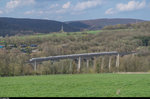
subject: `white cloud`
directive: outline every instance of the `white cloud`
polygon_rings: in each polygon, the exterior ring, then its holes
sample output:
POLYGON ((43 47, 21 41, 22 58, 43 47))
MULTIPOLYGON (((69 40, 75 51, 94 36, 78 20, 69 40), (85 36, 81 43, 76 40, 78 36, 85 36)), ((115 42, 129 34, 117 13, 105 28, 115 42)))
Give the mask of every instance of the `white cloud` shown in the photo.
POLYGON ((75 5, 74 10, 78 10, 76 11, 80 10, 84 10, 90 8, 95 7, 102 4, 102 0, 87 0, 89 1, 80 2, 75 5))
POLYGON ((71 4, 72 3, 68 2, 66 3, 61 7, 65 9, 66 9, 70 7, 71 4))
POLYGON ((56 9, 53 13, 60 14, 66 13, 66 12, 71 10, 70 6, 71 8, 71 2, 66 2, 65 5, 64 3, 60 9, 56 9), (63 9, 62 10, 62 8, 63 8, 63 9), (69 8, 69 9, 68 10, 68 8, 69 8))
POLYGON ((108 9, 105 13, 106 14, 114 14, 115 12, 113 8, 108 9))
POLYGON ((138 9, 144 8, 146 4, 145 1, 140 2, 136 1, 138 2, 134 1, 129 1, 128 4, 121 4, 123 3, 117 4, 116 8, 120 11, 130 11, 138 9))
POLYGON ((30 10, 32 11, 28 11, 24 12, 25 15, 38 14, 42 14, 47 13, 41 10, 40 11, 30 10))
POLYGON ((35 2, 35 0, 9 0, 11 1, 7 2, 6 7, 8 9, 13 9, 19 7, 17 6, 22 6, 34 4, 35 2))
POLYGON ((15 1, 10 0, 12 1, 8 2, 7 1, 6 8, 10 8, 8 9, 13 8, 14 8, 18 6, 20 2, 19 0, 13 0, 15 1))
POLYGON ((120 12, 127 11, 131 11, 141 9, 145 7, 146 5, 146 4, 145 0, 141 2, 132 0, 133 1, 130 1, 126 4, 121 3, 117 4, 115 8, 111 8, 107 10, 106 10, 105 14, 114 14, 120 12))
POLYGON ((76 4, 74 5, 70 3, 72 2, 67 2, 64 4, 63 4, 61 9, 57 9, 55 12, 55 13, 60 14, 67 13, 68 12, 72 15, 77 15, 78 13, 78 15, 83 13, 83 11, 89 8, 95 7, 102 4, 102 0, 85 0, 81 2, 79 2, 76 4))
POLYGON ((3 11, 0 10, 0 14, 3 14, 3 11))
POLYGON ((48 14, 52 13, 57 14, 61 14, 68 13, 72 15, 77 15, 85 13, 84 10, 90 8, 95 7, 102 4, 102 0, 83 0, 82 2, 78 2, 78 3, 74 5, 70 2, 69 1, 61 5, 57 4, 58 3, 50 5, 48 9, 41 11, 36 11, 30 10, 32 11, 27 11, 23 14, 29 15, 30 14, 48 14), (52 8, 56 8, 54 9, 52 11, 52 8))

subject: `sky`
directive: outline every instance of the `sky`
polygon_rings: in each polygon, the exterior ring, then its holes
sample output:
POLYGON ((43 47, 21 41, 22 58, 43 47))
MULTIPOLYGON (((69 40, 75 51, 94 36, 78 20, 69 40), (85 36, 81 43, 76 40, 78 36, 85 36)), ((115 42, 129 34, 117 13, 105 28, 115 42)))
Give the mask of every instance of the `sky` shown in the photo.
POLYGON ((44 19, 60 21, 64 22, 65 21, 86 20, 91 19, 110 18, 133 18, 146 20, 150 21, 150 0, 0 0, 0 17, 4 17, 23 18, 42 19, 44 19))

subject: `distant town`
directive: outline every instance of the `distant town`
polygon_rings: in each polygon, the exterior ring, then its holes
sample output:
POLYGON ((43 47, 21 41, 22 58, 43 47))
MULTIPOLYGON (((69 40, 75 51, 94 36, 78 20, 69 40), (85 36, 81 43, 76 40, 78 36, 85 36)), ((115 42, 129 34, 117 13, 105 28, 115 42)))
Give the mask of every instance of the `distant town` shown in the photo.
POLYGON ((23 44, 18 45, 14 44, 8 44, 4 41, 0 41, 0 49, 4 49, 5 48, 6 49, 19 48, 21 52, 26 53, 36 52, 36 50, 35 49, 39 46, 36 44, 29 44, 31 45, 23 44))

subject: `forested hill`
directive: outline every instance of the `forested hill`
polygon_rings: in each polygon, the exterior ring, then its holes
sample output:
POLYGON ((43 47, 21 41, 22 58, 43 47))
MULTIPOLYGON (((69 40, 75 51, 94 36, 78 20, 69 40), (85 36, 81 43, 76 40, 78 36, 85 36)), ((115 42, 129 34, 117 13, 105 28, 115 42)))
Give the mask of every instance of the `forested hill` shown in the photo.
POLYGON ((93 30, 97 30, 101 29, 105 26, 111 25, 124 24, 129 24, 130 22, 130 24, 138 22, 142 22, 145 20, 136 19, 122 18, 117 18, 109 19, 103 18, 105 19, 99 19, 87 20, 75 21, 65 22, 69 25, 77 28, 84 29, 93 30))
POLYGON ((61 29, 62 24, 64 28, 65 33, 66 32, 73 32, 80 31, 85 29, 90 30, 97 30, 103 28, 104 26, 120 24, 126 24, 130 23, 143 22, 143 20, 131 19, 104 19, 88 20, 78 21, 62 22, 50 20, 32 19, 26 19, 16 18, 12 18, 0 17, 0 36, 4 36, 9 35, 7 36, 18 35, 32 34, 39 33, 46 33, 59 32, 61 29))
POLYGON ((9 18, 0 18, 0 36, 10 35, 23 34, 27 34, 42 33, 46 33, 57 32, 61 30, 62 25, 63 25, 64 31, 69 32, 80 31, 79 29, 72 27, 71 26, 66 24, 62 22, 55 21, 49 20, 31 19, 25 19, 9 18))

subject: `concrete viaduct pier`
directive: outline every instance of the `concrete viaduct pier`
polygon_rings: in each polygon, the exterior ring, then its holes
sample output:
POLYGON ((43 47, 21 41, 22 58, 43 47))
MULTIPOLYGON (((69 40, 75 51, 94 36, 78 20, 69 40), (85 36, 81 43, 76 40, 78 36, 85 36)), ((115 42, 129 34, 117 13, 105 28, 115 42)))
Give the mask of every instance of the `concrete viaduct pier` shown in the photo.
MULTIPOLYGON (((52 62, 61 60, 66 59, 71 59, 71 61, 74 60, 76 61, 77 65, 77 72, 80 73, 81 63, 81 59, 84 59, 86 62, 86 67, 88 70, 89 66, 89 59, 92 59, 93 61, 93 68, 95 72, 96 68, 96 58, 102 56, 101 65, 101 71, 103 70, 104 66, 104 56, 109 56, 109 60, 108 67, 110 72, 111 66, 112 56, 115 56, 116 58, 116 68, 119 68, 119 57, 122 56, 132 54, 132 55, 136 53, 137 52, 128 52, 120 53, 116 51, 112 51, 114 52, 105 52, 95 53, 91 53, 75 54, 65 55, 53 56, 45 57, 33 58, 29 60, 31 62, 29 63, 34 63, 34 71, 38 70, 37 69, 37 63, 39 62, 48 61, 52 61, 52 62)), ((71 69, 71 65, 72 65, 70 61, 70 67, 69 69, 71 69)))

